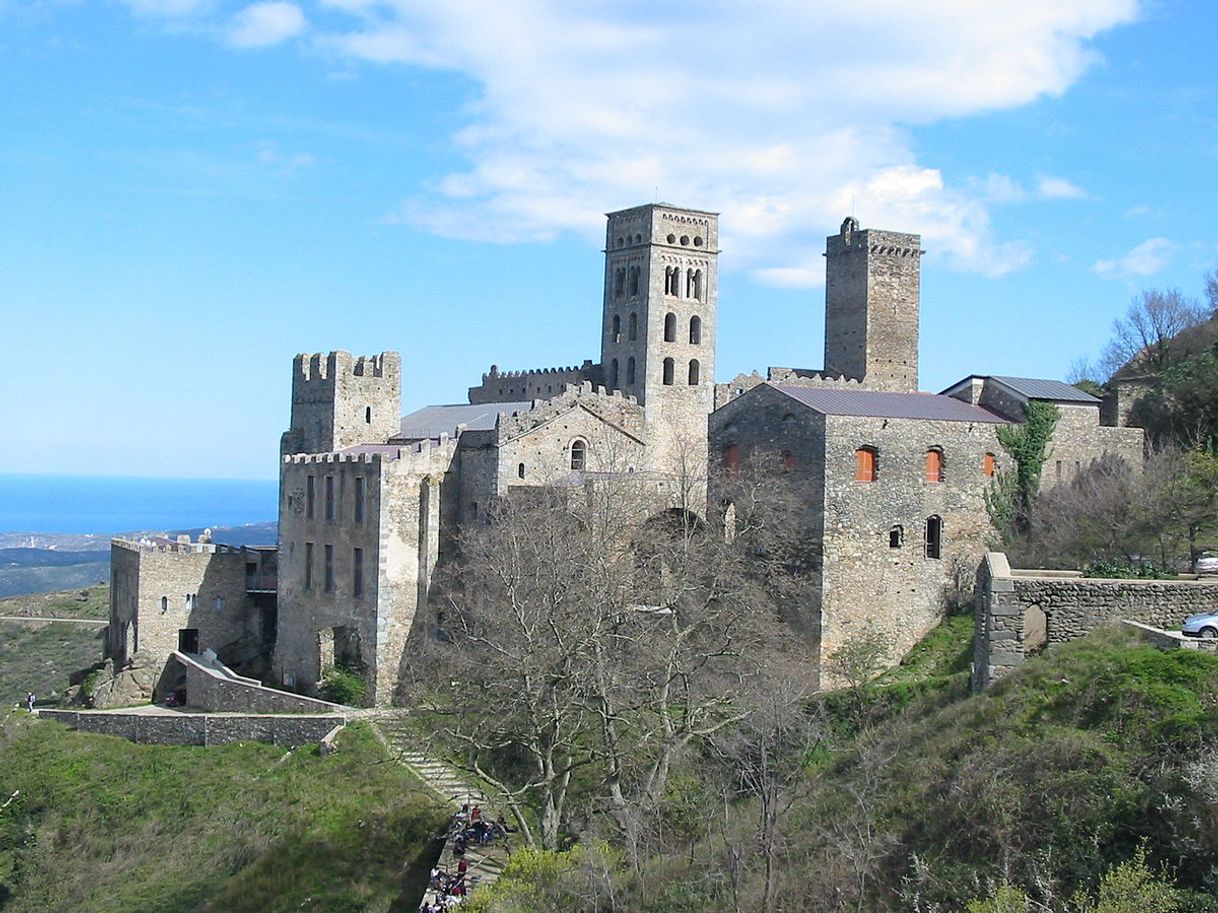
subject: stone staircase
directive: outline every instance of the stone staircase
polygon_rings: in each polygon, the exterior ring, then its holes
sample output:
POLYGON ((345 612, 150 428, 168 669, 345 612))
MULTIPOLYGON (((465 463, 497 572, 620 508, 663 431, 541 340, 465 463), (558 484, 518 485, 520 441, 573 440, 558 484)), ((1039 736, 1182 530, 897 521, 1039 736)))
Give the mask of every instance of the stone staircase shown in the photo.
MULTIPOLYGON (((485 820, 493 817, 488 797, 480 788, 469 783, 462 772, 456 770, 419 745, 417 736, 409 727, 405 714, 383 711, 372 716, 371 720, 398 761, 412 771, 432 793, 458 812, 463 804, 480 805, 485 820)), ((484 847, 469 845, 464 856, 468 860, 467 883, 471 888, 494 883, 502 872, 509 850, 501 837, 484 847)), ((442 871, 456 873, 458 858, 453 853, 453 837, 457 831, 454 824, 436 866, 442 871)), ((423 902, 432 903, 436 898, 435 893, 428 889, 423 902)))

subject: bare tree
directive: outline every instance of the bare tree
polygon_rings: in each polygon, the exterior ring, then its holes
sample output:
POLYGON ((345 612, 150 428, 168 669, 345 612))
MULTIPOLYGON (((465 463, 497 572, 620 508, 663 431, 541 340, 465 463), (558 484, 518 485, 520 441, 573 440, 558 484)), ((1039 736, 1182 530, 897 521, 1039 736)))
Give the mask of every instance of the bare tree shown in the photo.
POLYGON ((1172 342, 1179 333, 1204 321, 1207 315, 1203 308, 1177 290, 1147 290, 1134 298, 1125 316, 1114 321, 1112 337, 1102 353, 1100 366, 1109 379, 1124 368, 1137 373, 1157 373, 1169 365, 1173 356, 1172 342))

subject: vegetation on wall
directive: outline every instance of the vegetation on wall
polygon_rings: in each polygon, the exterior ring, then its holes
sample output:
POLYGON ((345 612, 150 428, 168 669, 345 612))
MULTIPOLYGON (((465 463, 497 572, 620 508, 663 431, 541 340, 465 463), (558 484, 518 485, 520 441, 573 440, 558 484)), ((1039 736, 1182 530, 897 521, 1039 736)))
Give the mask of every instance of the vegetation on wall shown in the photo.
POLYGON ((990 491, 986 493, 986 505, 993 523, 1004 540, 1027 528, 1033 505, 1038 494, 1048 446, 1061 413, 1055 404, 1034 400, 1027 404, 1025 420, 1023 424, 999 426, 997 433, 999 443, 1011 458, 1014 467, 1000 470, 990 491))

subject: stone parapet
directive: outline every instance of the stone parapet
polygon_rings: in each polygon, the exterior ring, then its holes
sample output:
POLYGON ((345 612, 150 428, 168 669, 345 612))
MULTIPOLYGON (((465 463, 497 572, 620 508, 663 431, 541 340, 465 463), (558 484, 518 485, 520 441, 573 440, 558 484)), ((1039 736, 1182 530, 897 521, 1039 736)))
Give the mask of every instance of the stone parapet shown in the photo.
POLYGON ((40 717, 64 724, 79 731, 122 737, 137 743, 206 746, 249 741, 262 741, 290 748, 320 742, 337 725, 345 725, 348 719, 342 714, 308 715, 221 715, 168 712, 164 713, 96 711, 40 710, 40 717))

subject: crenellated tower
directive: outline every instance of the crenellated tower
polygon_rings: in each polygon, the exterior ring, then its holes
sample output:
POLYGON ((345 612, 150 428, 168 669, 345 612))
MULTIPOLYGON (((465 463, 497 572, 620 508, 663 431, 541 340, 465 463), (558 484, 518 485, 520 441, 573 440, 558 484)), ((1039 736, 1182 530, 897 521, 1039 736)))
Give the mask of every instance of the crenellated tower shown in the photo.
POLYGON ((839 235, 827 237, 826 252, 825 370, 861 381, 868 388, 895 392, 915 392, 918 388, 918 353, 921 243, 919 235, 869 229, 860 231, 857 220, 851 217, 843 221, 839 235))
POLYGON ((385 352, 375 356, 356 356, 341 350, 324 355, 319 353, 297 355, 293 362, 291 425, 281 438, 281 454, 326 453, 363 443, 382 443, 400 431, 401 366, 398 352, 385 352))

